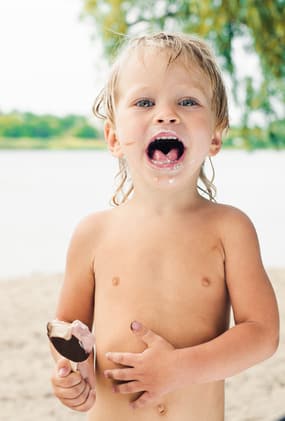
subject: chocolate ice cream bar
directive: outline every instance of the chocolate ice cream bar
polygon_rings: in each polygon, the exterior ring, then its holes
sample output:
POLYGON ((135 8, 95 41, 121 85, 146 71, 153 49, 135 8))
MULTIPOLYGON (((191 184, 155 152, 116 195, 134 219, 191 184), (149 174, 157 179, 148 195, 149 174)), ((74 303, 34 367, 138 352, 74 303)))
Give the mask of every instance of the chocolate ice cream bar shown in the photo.
MULTIPOLYGON (((47 335, 57 351, 64 357, 75 363, 80 363, 86 360, 93 349, 95 354, 95 336, 91 333, 86 325, 77 319, 71 323, 58 320, 54 320, 47 323, 47 335)), ((72 368, 76 370, 77 368, 77 364, 72 364, 72 368)))

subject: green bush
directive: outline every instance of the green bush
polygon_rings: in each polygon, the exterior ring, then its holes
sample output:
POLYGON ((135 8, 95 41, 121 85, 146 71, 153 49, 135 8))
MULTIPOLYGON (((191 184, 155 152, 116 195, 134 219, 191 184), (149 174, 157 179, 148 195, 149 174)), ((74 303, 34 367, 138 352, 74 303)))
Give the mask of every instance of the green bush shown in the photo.
POLYGON ((29 112, 25 113, 14 112, 7 114, 0 114, 0 136, 7 138, 39 138, 46 139, 56 137, 70 136, 71 135, 82 138, 97 138, 99 134, 97 130, 89 124, 87 119, 82 116, 70 115, 62 117, 51 115, 36 115, 29 112))
POLYGON ((76 137, 81 138, 87 138, 91 139, 94 138, 98 138, 98 133, 97 129, 90 125, 86 124, 83 125, 74 130, 72 134, 76 137))

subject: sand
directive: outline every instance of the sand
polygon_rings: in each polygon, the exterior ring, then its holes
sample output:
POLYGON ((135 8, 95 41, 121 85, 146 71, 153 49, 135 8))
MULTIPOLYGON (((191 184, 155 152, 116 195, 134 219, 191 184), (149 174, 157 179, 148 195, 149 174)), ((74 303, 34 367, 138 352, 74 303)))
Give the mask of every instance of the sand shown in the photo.
MULTIPOLYGON (((0 280, 1 295, 0 300, 1 321, 4 327, 0 337, 1 376, 0 387, 0 421, 6 421, 10 420, 17 421, 78 421, 86 419, 86 415, 72 411, 63 406, 53 397, 49 379, 52 371, 53 363, 49 354, 48 343, 45 333, 46 321, 53 318, 56 300, 62 279, 62 275, 45 275, 35 274, 26 278, 0 280)), ((275 421, 285 415, 285 275, 285 270, 274 269, 269 271, 279 302, 281 317, 281 342, 278 351, 271 359, 248 370, 239 375, 227 380, 226 387, 226 421, 275 421)))

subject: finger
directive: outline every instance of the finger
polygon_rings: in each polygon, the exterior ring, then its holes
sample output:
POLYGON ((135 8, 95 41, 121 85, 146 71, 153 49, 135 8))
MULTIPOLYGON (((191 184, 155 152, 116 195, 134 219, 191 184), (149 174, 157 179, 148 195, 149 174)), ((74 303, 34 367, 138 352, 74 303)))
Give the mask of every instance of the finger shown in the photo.
POLYGON ((68 376, 69 373, 73 371, 72 370, 71 365, 69 360, 64 358, 60 358, 57 362, 56 369, 59 377, 64 377, 68 376))
POLYGON ((82 380, 82 378, 79 372, 72 372, 66 376, 64 377, 59 376, 57 371, 55 372, 51 378, 51 382, 54 387, 67 388, 73 387, 79 384, 82 380))
POLYGON ((94 389, 90 389, 88 396, 85 402, 82 404, 78 406, 71 408, 77 411, 84 412, 86 412, 90 410, 93 406, 96 400, 96 393, 94 389))
POLYGON ((63 404, 74 410, 82 412, 88 411, 93 405, 94 404, 96 395, 94 390, 90 389, 89 383, 85 383, 85 387, 82 393, 77 397, 72 399, 68 399, 66 398, 60 399, 63 404))
POLYGON ((104 376, 107 378, 115 380, 127 381, 134 380, 136 379, 135 375, 134 370, 133 368, 127 369, 129 368, 122 368, 124 369, 119 369, 105 370, 104 372, 104 376))
POLYGON ((151 330, 146 327, 139 322, 137 321, 133 321, 130 326, 131 329, 134 334, 140 337, 143 341, 145 343, 149 346, 151 346, 158 340, 164 339, 163 338, 155 333, 151 330))
POLYGON ((130 404, 133 409, 142 408, 148 406, 152 404, 154 400, 150 394, 149 392, 144 392, 139 398, 132 402, 130 404))
POLYGON ((86 380, 89 384, 91 388, 91 389, 95 389, 95 379, 94 360, 94 355, 91 355, 86 361, 80 362, 79 361, 78 366, 77 368, 80 373, 82 378, 86 380))
POLYGON ((113 388, 112 387, 114 393, 127 394, 133 393, 140 392, 144 391, 145 389, 140 382, 136 381, 131 381, 126 383, 118 385, 114 385, 113 388))
POLYGON ((71 397, 68 397, 67 394, 64 396, 58 398, 65 404, 69 404, 67 405, 71 407, 76 407, 84 404, 86 401, 88 397, 90 391, 90 387, 88 383, 87 382, 83 382, 83 388, 80 393, 71 397))
POLYGON ((84 391, 86 387, 86 382, 82 380, 80 383, 74 386, 70 387, 63 387, 55 385, 53 385, 53 390, 55 395, 60 399, 75 399, 79 397, 84 391))
POLYGON ((107 352, 106 355, 107 359, 112 361, 112 362, 127 366, 131 366, 131 367, 135 366, 139 359, 139 355, 141 354, 131 353, 127 353, 111 352, 107 352))

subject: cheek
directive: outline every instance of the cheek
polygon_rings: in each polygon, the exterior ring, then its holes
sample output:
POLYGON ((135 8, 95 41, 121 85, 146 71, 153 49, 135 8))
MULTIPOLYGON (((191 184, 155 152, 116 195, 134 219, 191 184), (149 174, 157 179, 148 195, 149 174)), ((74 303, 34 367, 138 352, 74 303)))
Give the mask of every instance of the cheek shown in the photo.
POLYGON ((139 148, 140 143, 138 139, 134 134, 134 132, 128 127, 124 127, 122 130, 122 126, 121 128, 117 128, 116 133, 117 141, 119 142, 120 148, 122 154, 127 160, 128 161, 132 161, 132 156, 137 155, 140 150, 140 146, 139 148))
POLYGON ((139 133, 138 126, 132 122, 130 123, 129 121, 125 121, 124 124, 120 125, 121 126, 117 128, 116 133, 117 138, 122 146, 122 147, 137 144, 135 143, 140 143, 140 137, 139 133))
POLYGON ((212 121, 211 115, 208 115, 204 116, 200 116, 200 118, 198 118, 193 122, 193 126, 191 127, 193 135, 192 142, 196 145, 198 149, 202 151, 206 149, 209 149, 212 139, 214 131, 214 125, 212 121))
POLYGON ((206 128, 205 129, 201 128, 200 129, 196 131, 193 139, 192 140, 192 147, 197 153, 202 154, 208 153, 209 151, 212 139, 212 132, 206 128))

